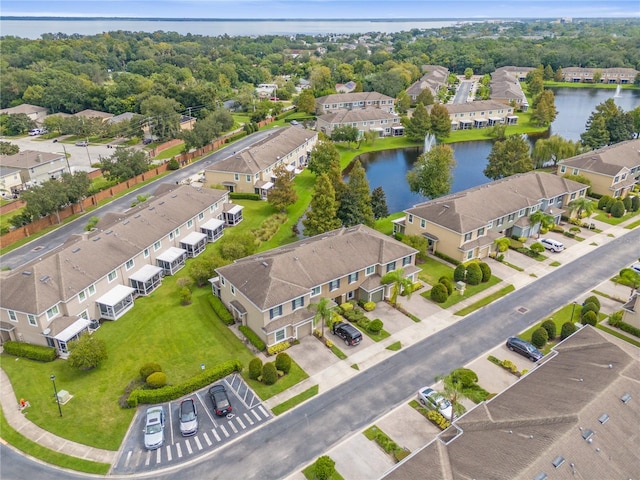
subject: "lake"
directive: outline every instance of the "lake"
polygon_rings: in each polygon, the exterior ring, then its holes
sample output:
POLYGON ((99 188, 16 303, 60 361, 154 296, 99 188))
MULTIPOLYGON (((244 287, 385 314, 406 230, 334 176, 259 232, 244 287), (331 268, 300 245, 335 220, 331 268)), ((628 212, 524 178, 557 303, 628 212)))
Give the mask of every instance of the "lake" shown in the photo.
MULTIPOLYGON (((399 212, 427 199, 411 192, 406 181, 406 175, 422 152, 422 148, 415 148, 374 152, 361 156, 361 161, 365 169, 371 190, 381 185, 386 194, 387 203, 390 212, 399 212)), ((554 90, 556 97, 556 108, 560 112, 551 126, 551 132, 572 140, 580 140, 580 133, 584 132, 586 121, 597 105, 614 96, 615 90, 559 88, 554 90)), ((488 156, 492 147, 492 141, 487 140, 451 144, 456 162, 453 174, 452 194, 491 181, 482 173, 486 166, 488 156)), ((629 111, 640 105, 640 91, 621 90, 619 98, 613 100, 625 111, 629 111)))

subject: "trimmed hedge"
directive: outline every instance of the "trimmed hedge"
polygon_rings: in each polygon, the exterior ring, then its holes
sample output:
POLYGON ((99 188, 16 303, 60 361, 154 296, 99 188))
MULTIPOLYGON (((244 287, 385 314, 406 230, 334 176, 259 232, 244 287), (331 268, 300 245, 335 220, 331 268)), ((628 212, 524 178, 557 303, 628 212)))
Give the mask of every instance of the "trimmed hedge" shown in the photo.
POLYGON ((234 325, 235 321, 233 316, 225 306, 221 299, 213 295, 208 296, 210 304, 215 314, 227 325, 234 325))
POLYGON ((152 388, 157 389, 165 386, 167 382, 167 377, 165 373, 160 371, 156 371, 148 376, 146 379, 146 384, 152 388))
POLYGON ((431 300, 437 303, 442 303, 446 301, 448 297, 448 291, 446 286, 441 283, 437 283, 430 291, 430 296, 431 300))
POLYGON ((276 355, 281 352, 282 352, 287 349, 291 346, 289 342, 288 341, 284 341, 273 345, 267 348, 267 351, 268 355, 276 355))
POLYGON ((236 192, 232 192, 230 193, 229 194, 229 198, 232 199, 247 200, 260 201, 261 199, 260 195, 255 193, 246 193, 236 192))
POLYGON ((277 370, 273 362, 268 362, 264 364, 262 372, 262 382, 266 385, 271 385, 275 384, 278 379, 278 375, 277 370))
POLYGON ((260 351, 264 351, 266 349, 266 345, 258 335, 252 330, 248 326, 242 325, 239 326, 239 330, 249 341, 252 345, 260 351))
POLYGON ((276 369, 288 374, 290 370, 292 362, 291 358, 286 352, 280 352, 276 357, 275 363, 276 369))
POLYGON ((545 329, 547 333, 548 337, 548 340, 552 340, 555 339, 556 335, 556 326, 554 321, 552 320, 547 320, 543 322, 542 321, 541 328, 545 329))
POLYGON ((548 334, 546 328, 540 327, 532 332, 531 343, 538 348, 543 347, 547 343, 548 339, 548 334))
POLYGON ((140 404, 153 404, 171 401, 191 393, 217 381, 234 372, 238 372, 242 370, 242 363, 238 360, 229 360, 201 372, 182 384, 167 386, 153 390, 136 390, 132 391, 127 401, 129 407, 133 408, 140 404))
POLYGON ((143 380, 145 380, 152 374, 156 372, 162 372, 162 367, 156 362, 148 362, 143 365, 140 369, 140 375, 143 380))
POLYGON ((383 327, 383 322, 379 319, 377 318, 373 320, 368 324, 368 329, 371 333, 376 334, 378 334, 382 331, 383 327))
POLYGON ((634 326, 624 322, 620 321, 616 326, 618 328, 623 331, 632 335, 640 338, 640 328, 638 328, 634 326))
POLYGON ((56 348, 52 347, 30 344, 22 342, 8 341, 3 344, 4 352, 15 356, 43 362, 49 362, 55 360, 57 356, 56 348))
POLYGON ((566 322, 562 325, 561 329, 561 333, 560 337, 562 341, 563 340, 567 338, 574 333, 577 329, 577 328, 573 322, 566 322))
POLYGON ((457 266, 461 264, 461 262, 450 257, 440 252, 436 251, 433 255, 452 264, 457 266))
POLYGON ((249 379, 257 380, 261 376, 263 365, 262 359, 255 357, 250 361, 249 366, 249 379))

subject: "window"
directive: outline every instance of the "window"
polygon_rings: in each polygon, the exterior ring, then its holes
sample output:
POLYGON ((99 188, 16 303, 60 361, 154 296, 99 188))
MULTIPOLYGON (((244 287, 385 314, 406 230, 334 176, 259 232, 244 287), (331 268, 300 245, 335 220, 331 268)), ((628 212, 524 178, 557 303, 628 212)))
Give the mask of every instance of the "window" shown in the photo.
POLYGON ((573 171, 573 175, 578 175, 579 173, 579 169, 574 168, 573 171))
POLYGON ((536 211, 537 209, 537 205, 536 207, 535 205, 530 208, 530 213, 532 213, 536 211))
POLYGON ((369 276, 375 273, 375 265, 371 265, 373 266, 368 266, 366 269, 366 273, 365 271, 366 276, 369 276))
POLYGON ((95 294, 96 293, 96 289, 94 285, 90 285, 88 288, 89 296, 91 296, 95 294))
POLYGON ((144 258, 148 258, 150 254, 150 253, 148 248, 146 248, 145 250, 144 248, 143 254, 144 258))
POLYGON ((464 241, 467 242, 465 241, 470 241, 472 237, 472 232, 468 232, 470 233, 466 233, 464 237, 464 241))
POLYGON ((338 279, 330 282, 329 283, 329 290, 332 291, 336 290, 340 288, 340 279, 338 279))
POLYGON ((566 166, 562 165, 564 166, 561 166, 560 173, 565 173, 566 171, 566 166))
POLYGON ((178 236, 180 235, 180 230, 181 229, 177 228, 175 230, 175 235, 178 236))
POLYGON ((619 176, 615 176, 614 179, 614 183, 617 183, 619 180, 619 176))
POLYGON ((570 200, 574 200, 576 198, 576 194, 575 192, 571 194, 570 199, 570 200))
POLYGON ((220 277, 220 281, 222 286, 225 286, 226 285, 226 281, 225 281, 224 277, 220 277))
POLYGON ((504 220, 503 216, 502 218, 499 218, 496 223, 498 227, 499 226, 502 226, 504 221, 504 220))
POLYGON ((280 304, 279 306, 271 308, 270 311, 270 319, 273 319, 278 317, 282 315, 282 307, 280 304))
POLYGON ((358 279, 358 272, 355 272, 348 275, 348 283, 350 284, 355 283, 358 279))
POLYGON ((426 226, 426 221, 425 219, 421 219, 420 223, 420 227, 424 229, 426 226))
POLYGON ((169 239, 172 240, 174 239, 174 232, 170 232, 169 235, 169 239))
POLYGON ((295 310, 304 306, 304 297, 302 296, 298 298, 297 298, 292 301, 292 309, 295 310))
POLYGON ((28 314, 28 319, 29 325, 34 326, 38 326, 38 324, 34 315, 28 314))
POLYGON ((411 256, 407 256, 402 259, 402 265, 403 267, 411 264, 411 256))
POLYGON ((521 209, 519 212, 519 217, 521 217, 525 216, 526 213, 526 209, 521 209))
POLYGON ((347 300, 351 300, 355 298, 355 292, 353 291, 351 291, 346 294, 347 300))
POLYGON ((193 225, 193 221, 191 218, 187 223, 187 228, 191 228, 193 225))
POLYGON ((89 317, 88 312, 89 311, 85 310, 79 314, 79 318, 80 317, 86 320, 89 320, 89 317))
POLYGON ((234 174, 234 179, 235 181, 239 181, 239 174, 237 173, 234 174))
POLYGON ((485 231, 484 227, 482 227, 477 230, 477 236, 480 237, 484 235, 484 231, 485 231))
POLYGON ((282 328, 284 329, 277 330, 274 334, 274 337, 276 342, 281 342, 285 340, 286 334, 286 328, 282 328))
POLYGON ((469 251, 468 251, 466 255, 466 259, 469 260, 473 258, 473 250, 469 251))
POLYGON ((46 315, 47 315, 47 319, 51 319, 57 315, 58 315, 59 311, 57 305, 47 310, 46 315))
POLYGON ((515 213, 513 213, 508 215, 508 222, 512 222, 515 218, 515 213))
POLYGON ((200 212, 198 215, 198 220, 200 220, 200 221, 204 219, 204 212, 200 212))
POLYGON ((132 259, 130 259, 126 262, 125 267, 127 271, 134 267, 134 260, 132 259))
POLYGON ((78 296, 79 302, 83 302, 86 298, 86 292, 83 290, 79 292, 78 296))
POLYGON ((230 285, 230 290, 231 294, 235 296, 235 289, 234 285, 230 285))
POLYGON ((321 287, 320 286, 316 286, 312 288, 311 293, 311 297, 317 296, 320 295, 321 291, 321 287))
POLYGON ((9 310, 8 313, 10 320, 14 322, 17 322, 18 320, 15 312, 11 310, 9 310))
POLYGON ((117 272, 114 270, 108 274, 108 279, 109 283, 113 281, 117 278, 117 272))
POLYGON ((386 267, 386 271, 387 273, 392 271, 396 269, 396 263, 395 261, 393 262, 388 263, 386 267))
POLYGON ((408 221, 409 223, 413 223, 413 216, 414 215, 410 214, 408 216, 408 221))
POLYGON ((252 176, 250 175, 246 175, 246 182, 251 182, 252 180, 252 176))
POLYGON ((161 241, 156 241, 158 242, 155 242, 153 247, 155 252, 161 248, 161 241))

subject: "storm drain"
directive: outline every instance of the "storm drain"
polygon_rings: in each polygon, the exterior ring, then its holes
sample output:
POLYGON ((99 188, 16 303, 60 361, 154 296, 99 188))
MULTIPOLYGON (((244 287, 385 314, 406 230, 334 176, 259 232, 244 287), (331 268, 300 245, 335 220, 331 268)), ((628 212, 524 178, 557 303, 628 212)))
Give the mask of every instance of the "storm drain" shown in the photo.
POLYGON ((515 310, 519 313, 522 314, 528 313, 527 312, 530 310, 525 307, 520 307, 515 310))

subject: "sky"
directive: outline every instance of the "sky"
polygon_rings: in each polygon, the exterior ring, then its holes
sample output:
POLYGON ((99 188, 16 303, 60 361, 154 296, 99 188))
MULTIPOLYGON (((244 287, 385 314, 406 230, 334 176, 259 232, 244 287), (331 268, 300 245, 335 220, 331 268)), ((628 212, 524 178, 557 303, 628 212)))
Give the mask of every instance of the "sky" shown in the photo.
POLYGON ((609 18, 640 17, 640 0, 452 0, 244 0, 67 0, 63 1, 47 0, 0 0, 0 16, 34 16, 178 18, 268 19, 273 18, 296 19, 403 19, 422 19, 457 18, 463 19, 500 18, 548 18, 571 17, 609 18))

